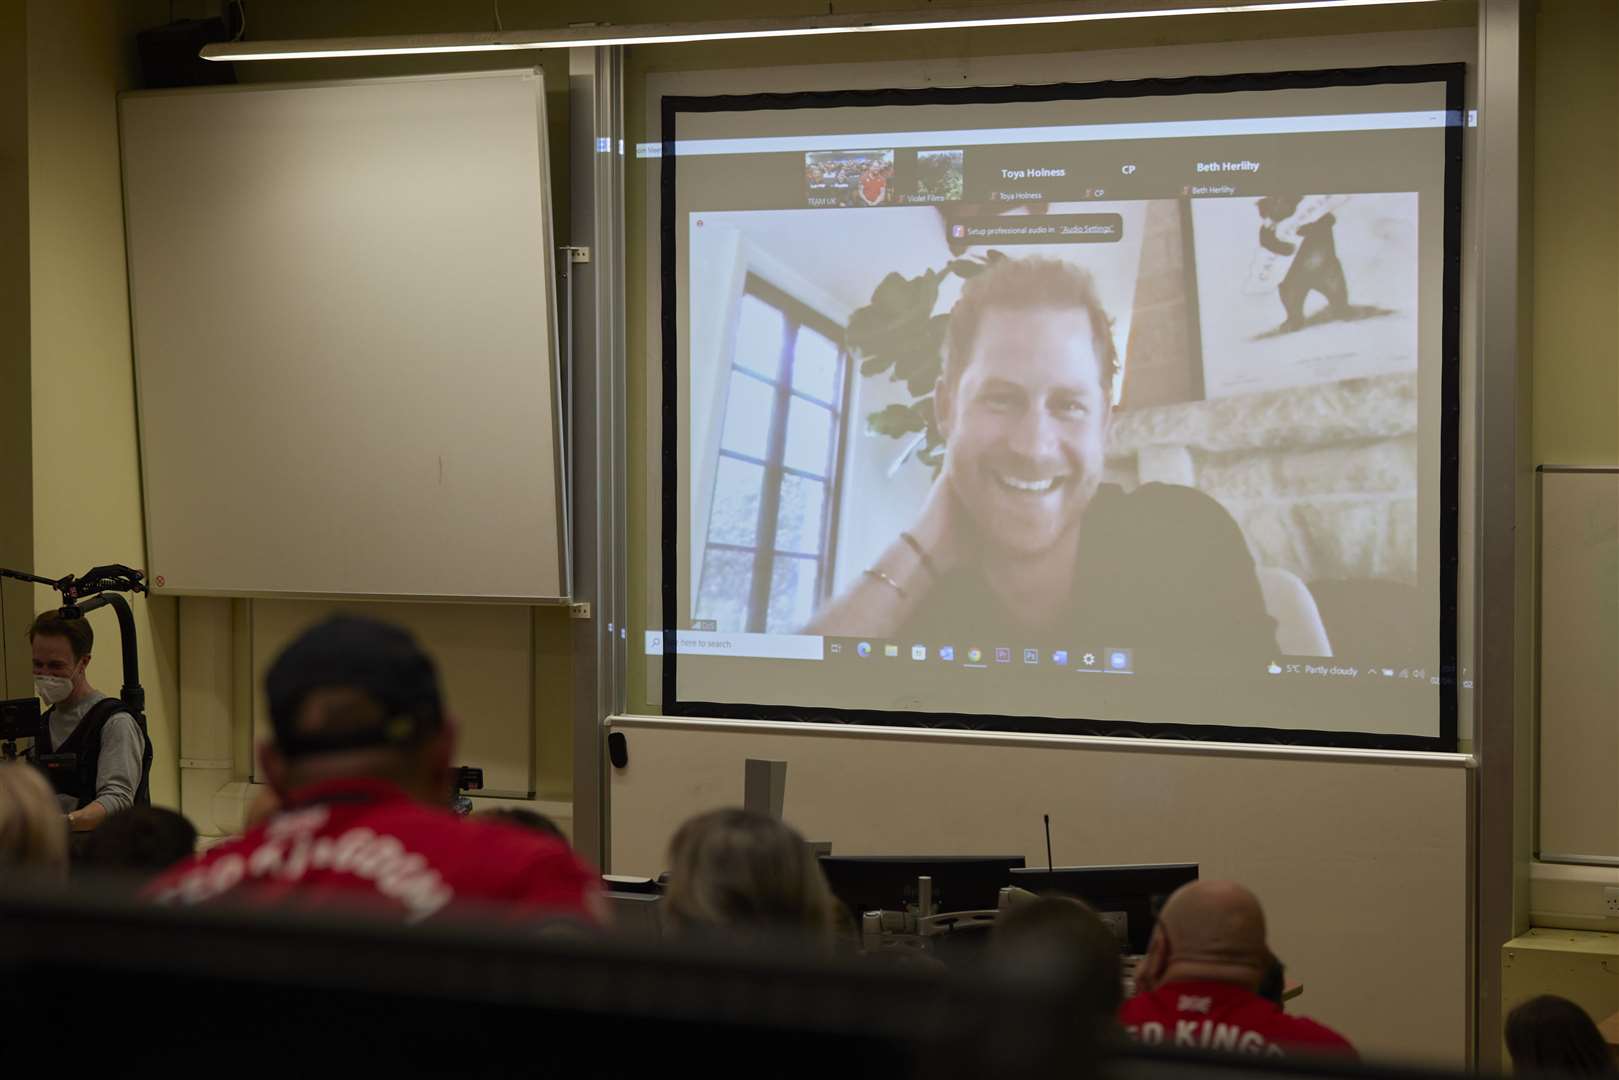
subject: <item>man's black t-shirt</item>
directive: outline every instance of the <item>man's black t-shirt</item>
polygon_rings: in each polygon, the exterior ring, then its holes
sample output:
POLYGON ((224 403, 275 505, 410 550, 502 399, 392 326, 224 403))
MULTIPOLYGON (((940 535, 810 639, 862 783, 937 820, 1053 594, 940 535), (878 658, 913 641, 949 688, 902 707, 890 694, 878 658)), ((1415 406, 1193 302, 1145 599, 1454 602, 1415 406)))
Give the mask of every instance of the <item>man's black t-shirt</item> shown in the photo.
POLYGON ((1102 485, 1085 511, 1081 524, 1077 569, 1069 615, 1048 628, 1032 628, 1004 605, 976 568, 954 571, 937 583, 896 636, 903 640, 973 640, 1018 648, 1037 646, 1075 650, 1132 649, 1137 668, 1248 671, 1275 655, 1275 623, 1266 610, 1253 559, 1240 528, 1219 502, 1191 487, 1149 482, 1128 494, 1116 485, 1102 485))

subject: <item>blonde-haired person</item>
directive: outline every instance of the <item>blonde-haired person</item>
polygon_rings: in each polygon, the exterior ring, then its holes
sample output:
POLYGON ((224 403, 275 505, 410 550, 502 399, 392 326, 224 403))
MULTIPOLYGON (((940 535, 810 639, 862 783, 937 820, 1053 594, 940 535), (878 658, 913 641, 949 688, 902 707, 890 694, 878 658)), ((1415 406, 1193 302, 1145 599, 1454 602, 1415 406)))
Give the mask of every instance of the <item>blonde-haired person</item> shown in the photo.
POLYGON ((801 938, 828 948, 845 920, 810 847, 796 831, 773 817, 733 807, 704 813, 686 821, 672 839, 669 851, 669 885, 663 908, 666 925, 675 933, 725 932, 801 938))
POLYGON ((0 763, 0 865, 59 874, 65 874, 69 856, 68 826, 50 782, 33 766, 19 762, 0 763))

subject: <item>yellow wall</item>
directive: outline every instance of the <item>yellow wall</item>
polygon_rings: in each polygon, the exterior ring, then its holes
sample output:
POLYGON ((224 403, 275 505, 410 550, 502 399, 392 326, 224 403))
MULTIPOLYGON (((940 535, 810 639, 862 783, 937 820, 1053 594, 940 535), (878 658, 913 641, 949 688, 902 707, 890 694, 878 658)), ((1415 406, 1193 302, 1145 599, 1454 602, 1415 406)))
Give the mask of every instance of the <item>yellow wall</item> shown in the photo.
MULTIPOLYGON (((1615 23, 1619 5, 1608 0, 1540 0, 1536 102, 1534 253, 1533 457, 1538 461, 1614 462, 1619 456, 1619 265, 1619 236, 1615 235, 1616 115, 1615 23)), ((1446 0, 1434 4, 1278 14, 1136 20, 1057 27, 892 34, 635 48, 629 51, 627 101, 632 139, 645 129, 641 114, 645 76, 659 71, 881 60, 919 60, 1019 53, 1127 48, 1265 38, 1470 26, 1477 15, 1474 0, 1446 0)), ((439 0, 369 0, 339 5, 316 0, 260 0, 252 6, 252 38, 474 30, 493 28, 493 11, 439 0)), ((635 23, 671 17, 663 0, 502 0, 506 28, 557 26, 578 22, 635 23)), ((241 65, 243 79, 359 77, 506 66, 513 58, 498 55, 241 65)), ((640 239, 644 235, 639 172, 632 158, 629 191, 629 285, 630 432, 643 432, 650 407, 639 372, 658 361, 645 350, 640 239)), ((698 0, 681 6, 680 18, 694 19, 822 13, 826 7, 816 1, 698 0)), ((644 471, 630 469, 631 552, 656 542, 635 510, 648 505, 644 471)), ((632 625, 651 601, 642 558, 630 559, 632 625)), ((894 10, 931 7, 929 0, 864 0, 837 10, 894 10)), ((566 683, 566 629, 558 625, 554 672, 566 683)), ((635 663, 630 701, 644 700, 644 670, 635 663)), ((628 449, 632 464, 646 460, 647 448, 636 438, 628 449)), ((550 75, 560 54, 536 53, 550 75)), ((550 109, 555 130, 565 113, 555 98, 550 109)), ((553 160, 565 162, 563 148, 553 143, 553 160)), ((547 726, 558 738, 564 725, 547 726)))
POLYGON ((1540 0, 1535 85, 1533 408, 1532 455, 1535 464, 1619 465, 1619 4, 1608 0, 1540 0))
MULTIPOLYGON (((26 570, 33 564, 32 505, 32 477, 26 465, 30 457, 29 282, 27 99, 27 47, 24 0, 0 0, 0 566, 26 570)), ((0 581, 0 698, 24 697, 32 693, 25 635, 31 613, 32 589, 21 583, 0 581)))
MULTIPOLYGON (((27 75, 34 567, 52 577, 107 563, 145 564, 115 104, 116 93, 133 79, 133 43, 117 6, 101 0, 30 0, 27 6, 27 75)), ((153 801, 172 805, 177 797, 176 632, 173 600, 133 600, 154 759, 151 786, 153 801)), ((99 689, 116 694, 122 680, 117 625, 109 609, 91 615, 98 640, 90 676, 99 689)), ((37 607, 51 606, 56 595, 40 588, 34 598, 37 607)))
MULTIPOLYGON (((1533 321, 1530 354, 1531 399, 1530 458, 1532 464, 1619 466, 1619 179, 1619 4, 1608 0, 1540 0, 1536 26, 1533 172, 1533 321)), ((1576 1001, 1600 1021, 1619 1007, 1619 979, 1613 975, 1619 935, 1536 929, 1502 948, 1502 1010, 1538 993, 1558 993, 1576 1001)), ((1520 829, 1532 828, 1533 800, 1522 798, 1520 829)), ((1533 565, 1558 557, 1551 550, 1538 553, 1533 565)), ((1532 665, 1519 676, 1525 683, 1539 675, 1532 665)), ((1524 717, 1525 736, 1533 732, 1531 716, 1524 717)), ((1619 762, 1612 762, 1608 773, 1619 774, 1619 762)))
MULTIPOLYGON (((30 430, 32 469, 6 477, 0 491, 0 556, 60 573, 113 557, 142 562, 118 191, 113 94, 129 80, 132 20, 162 21, 168 5, 145 0, 0 0, 0 70, 0 287, 0 333, 0 439, 5 461, 17 461, 19 449, 5 445, 30 430), (108 423, 77 429, 70 447, 59 434, 80 415, 101 415, 108 423), (21 141, 20 95, 7 89, 27 77, 29 136, 21 141), (13 241, 19 220, 29 220, 34 248, 13 241), (9 417, 26 388, 34 405, 28 416, 9 417), (32 19, 26 51, 18 38, 23 11, 32 19), (29 318, 7 312, 21 297, 29 301, 29 318)), ((1619 459, 1619 204, 1612 181, 1619 164, 1616 4, 1603 0, 1541 0, 1535 155, 1534 460, 1612 463, 1619 459)), ((943 32, 635 49, 630 54, 631 131, 639 129, 642 79, 650 72, 687 68, 986 55, 1468 25, 1476 8, 1470 0, 1400 8, 1119 22, 1034 30, 943 32)), ((258 0, 250 8, 252 38, 482 29, 492 25, 492 12, 443 0, 365 0, 339 5, 320 0, 258 0)), ((550 81, 554 160, 561 171, 567 161, 563 55, 540 54, 242 65, 248 79, 359 77, 543 63, 550 81)), ((572 702, 568 627, 560 611, 539 614, 536 660, 551 694, 541 718, 541 791, 562 797, 567 791, 572 702)), ((141 602, 144 659, 160 764, 154 790, 173 792, 174 613, 162 604, 141 602)), ((669 17, 662 0, 502 0, 507 28, 590 21, 633 22, 669 17)), ((820 2, 764 4, 761 0, 704 0, 682 6, 686 18, 822 12, 820 2)), ((645 363, 640 276, 631 272, 631 364, 645 363)), ((649 404, 633 376, 630 431, 641 431, 649 404)), ((117 685, 116 663, 104 646, 95 673, 105 689, 117 685)), ((632 558, 633 611, 645 611, 648 585, 632 558)), ((870 0, 855 7, 888 10, 930 6, 926 0, 870 0)), ((644 476, 632 469, 631 507, 645 506, 644 476)), ((632 253, 640 234, 640 200, 630 199, 632 253)), ((632 519, 631 551, 656 541, 632 519)), ((180 0, 178 15, 204 14, 212 2, 180 0)), ((566 203, 559 197, 559 239, 566 235, 566 203)), ((645 461, 646 447, 631 444, 631 461, 645 461)), ((11 642, 19 620, 8 610, 11 642)))
MULTIPOLYGON (((633 49, 627 96, 635 119, 640 103, 640 81, 648 71, 687 67, 725 67, 785 63, 1110 48, 1252 36, 1289 36, 1305 33, 1349 33, 1381 28, 1419 29, 1470 24, 1473 0, 1449 0, 1373 16, 1354 12, 1330 12, 1267 20, 1243 16, 1085 25, 1054 30, 911 34, 780 42, 633 49)), ((435 0, 360 0, 340 5, 318 0, 257 0, 249 6, 249 33, 254 40, 493 29, 493 10, 435 0)), ((566 55, 558 50, 533 53, 299 61, 238 65, 241 81, 368 78, 539 65, 545 69, 554 176, 568 175, 566 55)), ((571 629, 564 611, 540 608, 535 622, 535 662, 541 691, 537 721, 537 786, 542 797, 570 798, 573 711, 571 629)), ((555 26, 584 21, 627 23, 668 19, 670 11, 662 0, 503 0, 501 10, 506 28, 555 26)), ((681 18, 724 18, 763 14, 815 14, 825 10, 816 2, 762 4, 759 0, 703 0, 681 7, 681 18)), ((639 309, 641 280, 636 271, 639 201, 631 198, 631 357, 644 356, 639 309)), ((631 377, 630 432, 645 432, 644 380, 631 377)), ((559 242, 570 234, 566 183, 555 186, 555 228, 559 242)), ((632 558, 632 612, 646 611, 643 561, 632 558)), ((637 516, 631 514, 631 552, 655 542, 637 516)), ((208 15, 212 6, 201 0, 180 0, 175 9, 179 16, 208 15)), ((874 10, 929 7, 927 0, 883 0, 868 5, 874 10)), ((631 507, 646 505, 641 471, 631 468, 631 507)), ((630 461, 644 461, 647 447, 638 439, 631 439, 630 461)), ((148 0, 131 0, 151 18, 160 6, 148 0)))

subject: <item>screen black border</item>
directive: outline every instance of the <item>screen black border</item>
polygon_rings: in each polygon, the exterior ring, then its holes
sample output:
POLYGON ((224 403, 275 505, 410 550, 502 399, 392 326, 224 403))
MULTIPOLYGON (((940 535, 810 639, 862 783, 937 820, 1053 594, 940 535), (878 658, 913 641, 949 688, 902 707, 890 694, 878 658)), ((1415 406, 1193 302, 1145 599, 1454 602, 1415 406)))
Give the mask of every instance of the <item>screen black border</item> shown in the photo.
POLYGON ((1019 86, 828 91, 699 96, 664 96, 661 100, 660 246, 663 457, 662 494, 662 707, 665 715, 819 723, 1214 741, 1290 746, 1455 752, 1458 744, 1457 685, 1461 284, 1462 125, 1466 64, 1446 63, 1019 86), (676 183, 677 115, 687 113, 909 105, 986 104, 1120 98, 1415 83, 1444 83, 1447 112, 1456 119, 1445 128, 1444 226, 1440 478, 1440 733, 1436 737, 1202 724, 1166 724, 1088 719, 894 711, 678 700, 677 691, 678 554, 686 549, 678 531, 680 490, 678 471, 679 408, 676 183))

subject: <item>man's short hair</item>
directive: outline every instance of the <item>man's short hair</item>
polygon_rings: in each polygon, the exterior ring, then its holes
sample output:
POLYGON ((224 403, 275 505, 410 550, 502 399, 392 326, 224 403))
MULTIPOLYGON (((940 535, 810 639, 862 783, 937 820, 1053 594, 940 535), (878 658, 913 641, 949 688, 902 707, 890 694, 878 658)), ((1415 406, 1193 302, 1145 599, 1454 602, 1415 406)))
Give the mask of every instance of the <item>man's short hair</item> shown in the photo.
POLYGON ((187 818, 173 810, 152 806, 137 806, 111 816, 87 837, 82 854, 82 864, 101 871, 155 874, 194 854, 198 832, 187 818))
POLYGON ((58 608, 38 613, 27 634, 31 644, 39 636, 63 637, 68 641, 76 661, 92 653, 94 634, 87 620, 83 618, 68 618, 63 616, 58 608))
POLYGON ((366 748, 410 748, 444 728, 443 706, 435 664, 409 633, 397 626, 366 618, 338 615, 311 628, 284 649, 265 676, 265 688, 278 751, 287 758, 366 748), (319 716, 306 715, 306 704, 319 706, 319 716))
POLYGON ((558 824, 547 815, 524 807, 513 807, 481 811, 475 816, 481 820, 502 823, 519 827, 538 834, 551 836, 566 843, 567 836, 558 824))
POLYGON ((1044 308, 1083 310, 1088 315, 1103 391, 1110 406, 1114 401, 1114 390, 1123 373, 1112 333, 1112 322, 1101 302, 1091 273, 1080 267, 1055 258, 1033 257, 1021 259, 1001 258, 967 280, 949 318, 942 378, 947 385, 955 386, 972 359, 984 315, 991 310, 1027 311, 1044 308))
POLYGON ((1091 907, 1076 898, 1056 895, 1046 895, 1012 906, 998 916, 994 931, 994 945, 1003 954, 1040 955, 1057 962, 1081 993, 1086 1008, 1097 1021, 1111 1019, 1122 1003, 1121 943, 1091 907))

